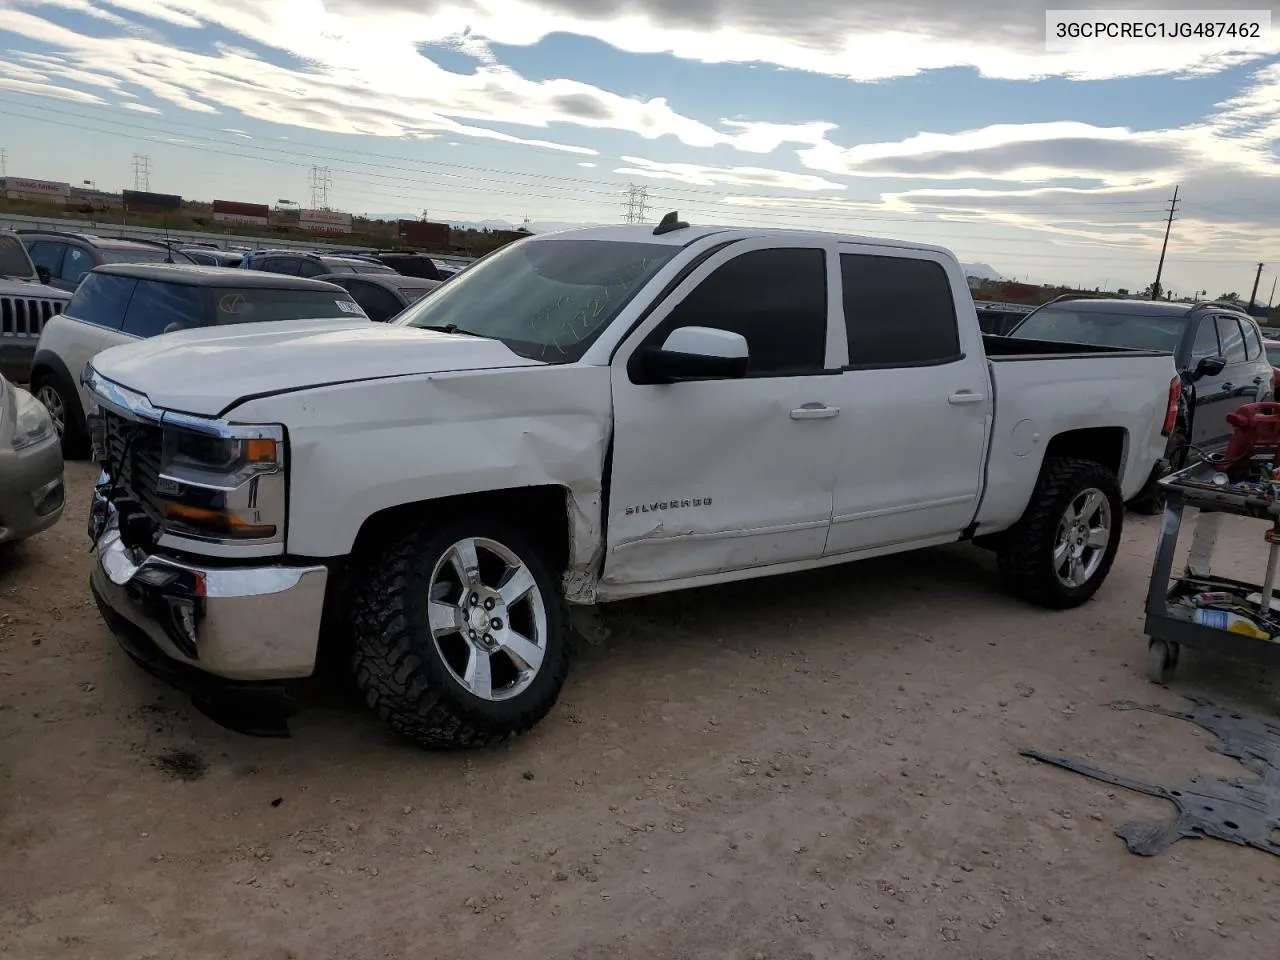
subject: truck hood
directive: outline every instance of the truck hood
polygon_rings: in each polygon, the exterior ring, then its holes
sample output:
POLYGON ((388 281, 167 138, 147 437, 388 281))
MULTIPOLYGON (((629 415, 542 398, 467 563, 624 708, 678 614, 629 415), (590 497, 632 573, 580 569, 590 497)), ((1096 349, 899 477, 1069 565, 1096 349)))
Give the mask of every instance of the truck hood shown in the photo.
POLYGON ((200 416, 217 416, 247 397, 288 392, 328 384, 441 372, 539 365, 536 361, 519 356, 499 341, 357 320, 336 319, 269 322, 182 331, 113 347, 95 356, 91 364, 104 378, 146 395, 153 406, 200 416))

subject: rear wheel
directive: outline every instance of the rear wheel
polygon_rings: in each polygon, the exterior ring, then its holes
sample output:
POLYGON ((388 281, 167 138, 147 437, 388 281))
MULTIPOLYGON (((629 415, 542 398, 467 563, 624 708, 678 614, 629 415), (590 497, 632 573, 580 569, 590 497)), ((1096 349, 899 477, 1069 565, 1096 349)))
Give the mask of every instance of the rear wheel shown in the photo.
POLYGON ((1010 529, 999 551, 999 572, 1007 591, 1041 606, 1057 609, 1075 607, 1089 600, 1104 581, 1115 558, 1123 526, 1123 505, 1117 480, 1111 471, 1097 463, 1071 458, 1047 458, 1029 504, 1022 518, 1010 529))
POLYGON ((392 537, 353 592, 354 677, 369 706, 392 728, 424 748, 479 747, 524 732, 541 720, 555 703, 567 675, 569 656, 569 618, 556 575, 518 529, 503 521, 464 517, 436 526, 418 525, 392 537))
POLYGON ((33 378, 32 389, 34 395, 48 412, 61 443, 64 459, 82 459, 88 456, 89 442, 80 407, 79 396, 74 390, 68 393, 66 388, 54 374, 43 370, 33 378))

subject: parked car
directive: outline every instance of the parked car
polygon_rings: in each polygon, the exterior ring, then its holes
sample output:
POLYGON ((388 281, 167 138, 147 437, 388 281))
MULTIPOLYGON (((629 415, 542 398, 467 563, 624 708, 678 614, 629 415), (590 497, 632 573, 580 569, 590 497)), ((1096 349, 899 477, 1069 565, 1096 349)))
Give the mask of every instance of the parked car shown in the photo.
POLYGON ((1273 396, 1280 393, 1280 340, 1263 339, 1263 347, 1269 363, 1273 370, 1273 396))
MULTIPOLYGON (((1195 304, 1098 298, 1094 299, 1058 299, 1037 309, 1009 333, 1010 338, 1155 349, 1172 351, 1188 396, 1164 454, 1172 469, 1184 465, 1192 455, 1224 449, 1231 432, 1225 416, 1246 403, 1274 398, 1273 369, 1263 349, 1258 323, 1231 304, 1213 302, 1195 304)), ((1154 512, 1164 503, 1154 483, 1133 504, 1140 510, 1154 512)))
POLYGON ((1005 335, 1035 308, 1020 304, 985 301, 975 301, 975 307, 982 332, 989 334, 1005 335))
POLYGON ((249 251, 243 255, 242 265, 245 269, 312 278, 327 274, 342 273, 396 274, 392 268, 376 262, 353 257, 332 256, 306 252, 278 250, 249 251))
POLYGON ((374 251, 366 255, 389 267, 403 276, 438 281, 444 279, 436 264, 428 255, 411 251, 374 251))
POLYGON ((87 396, 80 384, 83 371, 94 355, 109 347, 192 328, 297 320, 317 321, 338 318, 369 322, 359 306, 344 289, 313 280, 211 267, 149 264, 99 266, 87 277, 63 313, 45 325, 32 364, 31 389, 48 410, 68 459, 83 457, 88 451, 87 396))
POLYGON ((31 394, 0 376, 0 544, 21 540, 43 531, 58 521, 64 505, 63 462, 56 433, 45 409, 31 394))
POLYGON ((0 376, 19 383, 26 383, 29 378, 31 363, 43 325, 51 317, 61 312, 72 296, 65 291, 43 284, 20 239, 11 231, 0 231, 0 376))
POLYGON ((340 645, 368 704, 396 730, 425 746, 471 746, 499 740, 535 725, 555 702, 568 670, 570 606, 776 574, 973 538, 998 551, 1000 576, 1010 592, 1050 608, 1086 602, 1105 580, 1120 541, 1124 503, 1159 469, 1176 371, 1170 353, 982 337, 962 268, 951 252, 921 244, 796 231, 694 228, 669 216, 658 226, 593 228, 528 238, 492 253, 387 324, 318 329, 198 330, 100 353, 85 375, 104 478, 90 512, 97 561, 91 587, 107 620, 135 659, 233 716, 249 690, 256 718, 287 679, 311 675, 324 639, 340 645))
POLYGON ((64 290, 74 292, 85 276, 95 267, 106 264, 167 263, 193 263, 186 255, 158 242, 105 238, 89 234, 36 230, 17 230, 18 234, 45 282, 64 290))
POLYGON ((411 303, 415 302, 440 285, 442 281, 421 279, 397 274, 390 275, 372 274, 326 274, 316 278, 343 287, 364 310, 371 320, 378 322, 389 321, 411 303))
POLYGON ((240 266, 243 259, 243 254, 238 252, 204 248, 189 248, 183 247, 180 251, 194 263, 202 265, 235 268, 240 266))

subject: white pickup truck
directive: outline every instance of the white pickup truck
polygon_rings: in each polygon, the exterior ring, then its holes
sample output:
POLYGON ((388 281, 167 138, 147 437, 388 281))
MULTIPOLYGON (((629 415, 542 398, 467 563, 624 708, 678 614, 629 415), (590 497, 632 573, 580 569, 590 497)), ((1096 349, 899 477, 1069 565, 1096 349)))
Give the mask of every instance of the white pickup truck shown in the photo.
POLYGON ((1168 353, 983 338, 959 262, 940 247, 806 232, 692 227, 669 216, 658 226, 595 228, 526 238, 489 256, 386 325, 328 320, 185 331, 101 352, 86 374, 96 455, 104 468, 89 521, 98 559, 91 583, 104 615, 135 659, 219 707, 223 723, 256 726, 231 708, 311 674, 323 652, 340 649, 370 706, 395 729, 424 746, 481 745, 528 729, 549 712, 566 678, 571 636, 569 607, 823 566, 968 539, 997 549, 1004 586, 1034 603, 1062 609, 1087 601, 1108 574, 1121 534, 1124 506, 1159 466, 1181 384, 1168 353))

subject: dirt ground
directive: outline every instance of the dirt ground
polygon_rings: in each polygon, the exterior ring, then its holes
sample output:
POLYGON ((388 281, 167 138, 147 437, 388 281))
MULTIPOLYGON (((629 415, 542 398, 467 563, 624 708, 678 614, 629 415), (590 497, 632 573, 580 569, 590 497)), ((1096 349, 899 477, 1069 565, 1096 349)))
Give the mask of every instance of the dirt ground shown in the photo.
MULTIPOLYGON (((1125 698, 1177 707, 1188 691, 1275 715, 1280 684, 1255 670, 1187 655, 1169 691, 1146 682, 1141 608, 1158 521, 1130 516, 1116 569, 1096 600, 1073 612, 1047 614, 1001 596, 989 555, 962 546, 612 607, 613 636, 577 662, 558 706, 536 731, 504 748, 453 756, 419 752, 397 741, 355 703, 330 691, 308 690, 291 740, 250 739, 220 729, 124 658, 91 606, 84 518, 91 470, 70 463, 71 502, 58 528, 0 557, 0 956, 19 958, 259 958, 425 960, 492 955, 511 960, 558 958, 947 958, 1228 960, 1273 955, 1280 938, 1280 858, 1211 840, 1185 841, 1153 859, 1130 855, 1112 831, 1127 820, 1170 817, 1170 806, 1019 757, 1020 747, 1058 750, 1130 773, 1240 775, 1243 768, 1205 748, 1211 737, 1182 722, 1106 707, 1125 698)), ((1251 539, 1220 550, 1239 574, 1259 579, 1264 548, 1257 529, 1231 521, 1251 539)))

